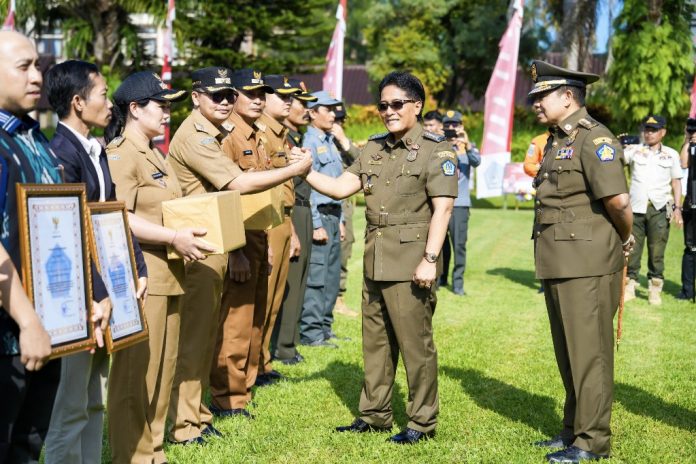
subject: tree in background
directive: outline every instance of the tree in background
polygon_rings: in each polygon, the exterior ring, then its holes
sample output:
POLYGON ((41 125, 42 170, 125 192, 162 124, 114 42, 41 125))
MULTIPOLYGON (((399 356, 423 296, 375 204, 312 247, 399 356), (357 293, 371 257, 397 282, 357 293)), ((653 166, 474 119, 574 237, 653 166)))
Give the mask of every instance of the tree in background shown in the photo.
POLYGON ((606 100, 613 113, 614 119, 626 129, 636 126, 640 120, 652 112, 659 113, 670 119, 686 117, 689 106, 689 95, 687 91, 694 69, 694 58, 692 36, 689 24, 695 10, 688 0, 625 0, 623 10, 616 20, 612 47, 613 63, 609 69, 606 93, 606 100))
POLYGON ((174 25, 179 46, 179 57, 185 59, 187 71, 197 67, 221 65, 236 69, 247 67, 256 67, 267 73, 296 72, 323 62, 326 54, 335 24, 336 0, 286 0, 282 1, 264 0, 236 0, 232 2, 225 0, 177 0, 177 19, 174 25))

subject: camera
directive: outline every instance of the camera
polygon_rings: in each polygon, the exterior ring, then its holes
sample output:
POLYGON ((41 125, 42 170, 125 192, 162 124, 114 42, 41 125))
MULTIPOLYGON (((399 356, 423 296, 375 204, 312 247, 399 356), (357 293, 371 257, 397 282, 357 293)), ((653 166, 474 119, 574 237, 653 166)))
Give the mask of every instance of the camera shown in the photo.
POLYGON ((693 134, 696 130, 696 118, 688 118, 686 122, 686 130, 689 134, 693 134))
POLYGON ((444 129, 444 136, 448 139, 452 139, 457 137, 457 131, 454 129, 444 129))
POLYGON ((639 136, 630 134, 622 134, 618 136, 618 138, 622 146, 633 145, 640 144, 640 140, 639 136))

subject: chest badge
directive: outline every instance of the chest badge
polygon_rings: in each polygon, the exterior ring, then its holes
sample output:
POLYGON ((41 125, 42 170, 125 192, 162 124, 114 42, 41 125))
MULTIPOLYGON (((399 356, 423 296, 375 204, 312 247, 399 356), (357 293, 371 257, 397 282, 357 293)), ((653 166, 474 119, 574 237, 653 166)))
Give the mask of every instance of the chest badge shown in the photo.
POLYGON ((377 161, 382 159, 382 155, 378 153, 375 153, 371 155, 372 159, 377 161))
POLYGON ((368 175, 366 181, 364 185, 363 190, 365 194, 371 194, 372 192, 373 187, 372 180, 372 176, 370 175, 368 175))
POLYGON ((566 141, 564 145, 569 146, 573 144, 578 134, 579 130, 576 128, 570 135, 566 141))
POLYGON ((415 144, 411 145, 410 150, 406 158, 407 161, 412 162, 416 160, 417 159, 418 151, 420 147, 418 144, 415 144))
POLYGON ((559 149, 555 157, 556 160, 563 160, 572 159, 574 151, 573 147, 564 147, 566 148, 559 149))

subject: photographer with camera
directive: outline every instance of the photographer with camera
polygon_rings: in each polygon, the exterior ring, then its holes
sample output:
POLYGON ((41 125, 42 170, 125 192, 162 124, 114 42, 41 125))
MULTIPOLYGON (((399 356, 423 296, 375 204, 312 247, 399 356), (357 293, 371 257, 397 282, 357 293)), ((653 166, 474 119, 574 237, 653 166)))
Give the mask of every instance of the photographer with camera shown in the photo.
MULTIPOLYGON (((660 115, 650 115, 643 119, 641 127, 642 144, 628 144, 624 150, 624 156, 631 173, 630 199, 634 217, 633 233, 635 237, 635 247, 629 257, 627 274, 628 278, 625 288, 624 302, 636 298, 635 290, 637 286, 643 247, 646 237, 648 245, 648 302, 652 305, 660 305, 664 279, 664 255, 669 235, 669 226, 672 221, 680 228, 683 224, 681 212, 677 206, 681 200, 681 184, 682 172, 679 154, 673 149, 661 143, 666 134, 666 120, 660 115)), ((623 137, 622 142, 632 141, 623 137)))
MULTIPOLYGON (((448 142, 452 144, 457 157, 458 195, 454 202, 453 212, 450 219, 448 230, 448 235, 445 239, 445 243, 451 240, 451 253, 454 257, 454 262, 452 280, 452 291, 457 295, 465 295, 463 278, 466 264, 466 245, 468 228, 469 210, 471 203, 469 185, 472 172, 471 168, 476 167, 482 162, 479 152, 474 143, 470 141, 462 123, 462 115, 459 111, 448 110, 443 118, 444 134, 448 142)), ((449 267, 449 263, 445 260, 441 279, 446 281, 449 267)))
POLYGON ((696 204, 694 200, 696 176, 696 161, 691 159, 696 156, 696 118, 687 118, 685 133, 685 139, 680 152, 681 169, 685 170, 685 183, 682 190, 685 196, 682 206, 682 214, 683 218, 685 247, 682 259, 682 270, 681 274, 682 288, 676 298, 682 300, 695 299, 694 282, 696 275, 696 204))

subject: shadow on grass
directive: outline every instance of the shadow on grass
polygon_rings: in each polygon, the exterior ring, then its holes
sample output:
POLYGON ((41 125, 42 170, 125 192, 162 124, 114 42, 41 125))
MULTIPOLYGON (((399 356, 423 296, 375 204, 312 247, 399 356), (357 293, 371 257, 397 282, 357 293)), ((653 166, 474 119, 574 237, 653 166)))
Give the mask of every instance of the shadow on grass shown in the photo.
POLYGON ((487 274, 505 277, 507 279, 535 290, 538 290, 540 283, 536 278, 533 270, 506 268, 496 268, 487 270, 487 274))
POLYGON ((615 383, 615 400, 620 403, 629 411, 638 415, 650 417, 671 426, 683 429, 689 431, 696 431, 696 411, 689 410, 681 406, 666 402, 660 398, 635 386, 622 383, 615 383))
MULTIPOLYGON (((335 393, 344 405, 351 413, 355 417, 360 417, 359 403, 364 377, 364 372, 361 366, 357 363, 352 363, 336 360, 329 363, 322 371, 316 372, 308 376, 296 379, 303 382, 321 378, 329 381, 335 393)), ((395 424, 401 425, 405 426, 407 421, 405 406, 405 399, 398 384, 395 383, 392 392, 392 403, 394 419, 395 424)))
POLYGON ((561 426, 561 419, 556 413, 555 409, 556 403, 553 398, 531 393, 493 378, 487 376, 476 370, 442 366, 441 371, 447 376, 461 382, 463 390, 481 407, 492 411, 515 421, 521 422, 548 435, 555 435, 561 426))

